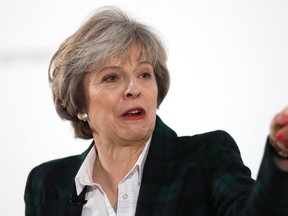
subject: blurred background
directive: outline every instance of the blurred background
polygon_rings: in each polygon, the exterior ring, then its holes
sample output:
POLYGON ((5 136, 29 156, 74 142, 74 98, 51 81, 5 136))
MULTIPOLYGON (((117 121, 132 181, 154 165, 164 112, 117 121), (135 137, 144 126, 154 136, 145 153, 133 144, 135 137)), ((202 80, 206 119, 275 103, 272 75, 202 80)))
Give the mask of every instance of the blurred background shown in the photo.
POLYGON ((25 0, 0 0, 0 110, 1 116, 0 145, 1 171, 0 190, 2 194, 2 215, 24 215, 24 205, 23 196, 27 175, 33 167, 45 161, 74 154, 78 154, 85 150, 91 141, 84 141, 74 138, 72 129, 69 123, 60 119, 55 112, 47 77, 48 66, 50 59, 62 41, 75 31, 86 17, 95 9, 107 5, 115 5, 125 10, 133 17, 159 30, 167 45, 169 52, 168 64, 171 75, 171 89, 158 112, 159 116, 180 135, 190 135, 218 129, 224 130, 230 133, 238 144, 245 164, 252 169, 252 178, 256 178, 269 128, 270 121, 275 114, 287 105, 288 85, 288 1, 282 0, 230 0, 208 1, 184 0, 180 1, 152 0, 141 1, 137 0, 116 1, 102 0, 53 0, 47 1, 25 0))

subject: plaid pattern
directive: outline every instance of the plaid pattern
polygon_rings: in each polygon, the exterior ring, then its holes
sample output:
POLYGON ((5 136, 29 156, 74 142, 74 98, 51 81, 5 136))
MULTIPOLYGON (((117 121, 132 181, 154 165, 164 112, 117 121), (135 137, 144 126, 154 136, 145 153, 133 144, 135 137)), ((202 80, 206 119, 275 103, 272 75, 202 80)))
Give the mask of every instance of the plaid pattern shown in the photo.
MULTIPOLYGON (((194 136, 178 137, 176 133, 168 127, 157 117, 156 125, 144 169, 135 216, 186 216, 234 216, 288 216, 288 172, 282 172, 275 165, 272 159, 270 146, 267 142, 264 156, 256 183, 251 177, 250 170, 242 163, 238 147, 230 135, 223 131, 216 131, 194 136)), ((82 155, 74 156, 45 163, 33 169, 28 176, 24 197, 26 205, 25 216, 70 216, 74 215, 80 216, 81 212, 69 203, 69 196, 75 191, 74 178, 89 149, 93 146, 93 142, 90 147, 82 155)))

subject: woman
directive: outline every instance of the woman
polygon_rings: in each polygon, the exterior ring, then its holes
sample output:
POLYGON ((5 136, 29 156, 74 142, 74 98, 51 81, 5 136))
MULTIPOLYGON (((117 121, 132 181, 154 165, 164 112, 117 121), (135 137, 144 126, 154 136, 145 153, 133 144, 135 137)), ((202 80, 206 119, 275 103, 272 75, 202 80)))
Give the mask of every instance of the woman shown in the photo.
POLYGON ((56 110, 61 118, 71 121, 77 138, 93 139, 92 145, 83 154, 46 162, 34 168, 29 175, 25 192, 26 216, 42 215, 76 215, 80 216, 97 215, 150 215, 202 215, 262 215, 288 215, 288 109, 283 110, 272 120, 270 137, 267 141, 265 152, 257 181, 252 180, 250 171, 243 163, 236 143, 226 132, 216 131, 189 137, 178 137, 176 133, 162 122, 156 114, 157 109, 165 97, 169 87, 169 76, 166 64, 166 53, 163 44, 152 29, 133 20, 117 8, 104 8, 94 13, 76 32, 63 42, 51 60, 49 71, 49 78, 52 89, 56 110))

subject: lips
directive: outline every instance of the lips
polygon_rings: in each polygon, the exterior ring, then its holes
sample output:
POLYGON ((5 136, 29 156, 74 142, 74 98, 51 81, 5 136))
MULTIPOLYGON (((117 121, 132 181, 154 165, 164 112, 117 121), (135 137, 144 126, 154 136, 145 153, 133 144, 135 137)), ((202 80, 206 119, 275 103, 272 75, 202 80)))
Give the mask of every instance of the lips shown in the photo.
POLYGON ((145 117, 146 113, 145 109, 141 107, 136 107, 129 109, 123 112, 124 113, 120 116, 125 119, 134 120, 141 119, 145 117))

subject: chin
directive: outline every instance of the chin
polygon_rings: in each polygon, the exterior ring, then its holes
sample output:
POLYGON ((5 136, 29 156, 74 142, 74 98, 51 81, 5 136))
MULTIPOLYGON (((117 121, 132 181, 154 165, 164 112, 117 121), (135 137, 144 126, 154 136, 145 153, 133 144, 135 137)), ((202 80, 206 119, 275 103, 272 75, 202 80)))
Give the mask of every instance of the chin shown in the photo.
POLYGON ((127 133, 124 139, 128 141, 135 142, 144 140, 148 140, 148 138, 149 138, 151 134, 150 133, 146 133, 132 132, 132 133, 130 132, 128 133, 127 133))

